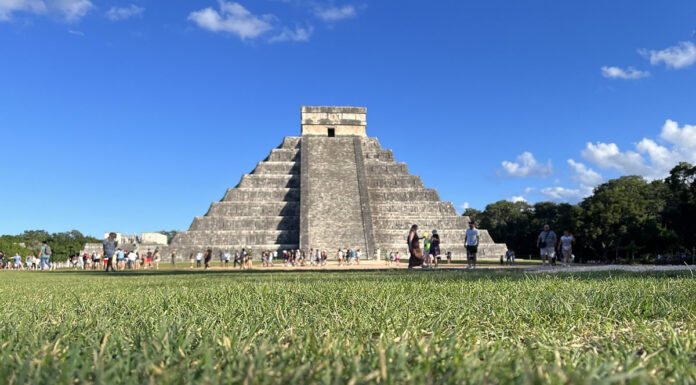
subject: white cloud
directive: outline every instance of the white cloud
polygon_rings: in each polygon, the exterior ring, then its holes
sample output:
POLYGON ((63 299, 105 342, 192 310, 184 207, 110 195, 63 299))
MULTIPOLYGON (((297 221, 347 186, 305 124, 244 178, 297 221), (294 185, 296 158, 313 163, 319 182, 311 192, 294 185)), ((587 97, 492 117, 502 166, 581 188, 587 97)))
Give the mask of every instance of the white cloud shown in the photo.
POLYGON ((550 187, 542 188, 540 191, 542 194, 551 200, 556 201, 567 201, 576 202, 580 200, 583 196, 582 192, 578 189, 570 189, 558 186, 554 187, 550 187))
POLYGON ((141 17, 146 9, 135 4, 131 4, 126 7, 112 7, 107 11, 106 16, 109 19, 113 21, 118 21, 127 19, 135 17, 141 17))
POLYGON ((53 3, 60 13, 62 13, 67 21, 72 22, 76 21, 84 17, 93 6, 90 0, 54 0, 53 3))
POLYGON ((307 28, 297 27, 293 30, 288 28, 284 28, 279 34, 274 36, 269 39, 269 42, 274 43, 274 42, 295 41, 304 42, 308 41, 310 37, 313 32, 313 28, 311 26, 307 28))
POLYGON ((85 35, 84 32, 76 30, 68 30, 68 33, 74 35, 80 36, 84 36, 85 35))
POLYGON ((644 56, 647 57, 652 65, 658 65, 663 62, 668 67, 678 69, 688 67, 696 62, 696 46, 692 42, 684 41, 675 46, 669 47, 659 51, 651 50, 650 51, 643 49, 638 51, 644 56))
POLYGON ((512 196, 509 200, 509 201, 514 203, 519 202, 527 202, 527 200, 523 197, 525 196, 512 196))
POLYGON ((545 163, 540 163, 536 160, 531 152, 523 152, 521 155, 517 156, 515 162, 503 161, 502 165, 507 175, 514 177, 529 177, 536 176, 545 177, 550 175, 553 173, 553 169, 550 159, 545 163))
POLYGON ((46 6, 44 2, 40 0, 0 0, 0 21, 6 21, 11 19, 13 12, 20 12, 43 13, 47 11, 46 6))
POLYGON ((328 22, 333 22, 355 17, 357 14, 355 7, 351 5, 348 5, 340 7, 335 6, 323 7, 319 7, 315 8, 314 13, 317 17, 323 21, 328 22))
POLYGON ((536 190, 536 188, 534 187, 526 187, 524 190, 524 194, 526 195, 531 193, 532 192, 536 190))
POLYGON ((465 210, 469 208, 470 207, 469 202, 465 202, 459 206, 463 210, 465 210))
POLYGON ((68 22, 76 22, 86 15, 94 6, 90 0, 0 0, 0 21, 6 21, 11 20, 13 13, 18 12, 24 12, 36 14, 50 14, 59 15, 68 22))
POLYGON ((648 179, 664 178, 675 164, 681 161, 696 163, 696 125, 684 125, 681 129, 676 121, 667 120, 663 126, 659 137, 666 145, 661 145, 654 140, 646 138, 635 144, 635 151, 627 150, 622 152, 615 143, 607 143, 597 142, 596 144, 588 143, 582 153, 582 157, 602 169, 614 169, 623 174, 632 174, 644 176, 648 179))
POLYGON ((633 80, 643 78, 648 76, 651 74, 647 71, 641 71, 636 69, 632 67, 629 67, 625 70, 619 67, 611 66, 603 66, 601 69, 602 75, 607 78, 617 79, 633 80))
POLYGON ((270 15, 266 15, 258 16, 253 14, 241 5, 237 3, 220 0, 219 5, 220 10, 218 11, 210 7, 189 13, 188 19, 194 22, 200 27, 215 32, 227 32, 236 35, 243 40, 255 38, 269 31, 273 28, 270 22, 274 17, 270 15))
POLYGON ((582 186, 594 187, 602 182, 604 178, 598 173, 592 169, 583 164, 584 163, 577 162, 572 159, 566 160, 575 173, 572 179, 582 186))

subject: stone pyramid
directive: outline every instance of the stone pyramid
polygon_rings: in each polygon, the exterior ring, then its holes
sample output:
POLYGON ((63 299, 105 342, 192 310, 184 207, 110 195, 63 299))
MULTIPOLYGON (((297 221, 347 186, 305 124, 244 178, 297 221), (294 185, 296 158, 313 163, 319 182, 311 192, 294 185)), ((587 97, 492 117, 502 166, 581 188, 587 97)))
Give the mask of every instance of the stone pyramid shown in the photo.
MULTIPOLYGON (((279 148, 272 149, 268 157, 257 165, 253 172, 243 176, 236 188, 228 189, 221 201, 213 202, 205 216, 195 217, 188 231, 177 233, 170 247, 177 250, 180 258, 212 246, 215 252, 250 248, 255 251, 317 248, 328 251, 331 258, 339 248, 359 249, 371 258, 397 250, 407 259, 406 236, 411 225, 418 224, 422 232, 437 229, 440 235, 442 252, 452 251, 454 258, 465 258, 464 234, 470 218, 457 215, 452 202, 442 202, 436 190, 424 187, 420 177, 410 174, 405 163, 395 162, 392 151, 383 149, 377 139, 366 136, 366 107, 325 107, 303 106, 301 110, 302 137, 285 137, 279 148)), ((497 258, 506 252, 505 244, 495 244, 486 230, 481 230, 479 257, 497 258)))

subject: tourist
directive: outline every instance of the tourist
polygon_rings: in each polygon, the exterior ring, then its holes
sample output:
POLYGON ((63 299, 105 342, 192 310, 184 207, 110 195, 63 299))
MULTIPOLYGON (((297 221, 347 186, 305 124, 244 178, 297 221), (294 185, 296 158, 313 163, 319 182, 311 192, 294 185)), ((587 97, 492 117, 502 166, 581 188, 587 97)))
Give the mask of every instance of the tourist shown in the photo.
POLYGON ((542 266, 545 266, 554 255, 557 242, 557 237, 555 233, 551 230, 549 225, 545 224, 543 230, 538 237, 536 244, 540 251, 540 255, 542 260, 542 266))
POLYGON ((447 251, 446 257, 447 259, 447 264, 451 264, 452 256, 452 255, 451 251, 447 251))
POLYGON ((98 252, 94 251, 92 255, 92 269, 101 269, 100 262, 100 255, 98 252))
POLYGON ((361 249, 357 249, 356 253, 355 254, 356 260, 356 264, 359 265, 360 263, 360 259, 362 258, 362 254, 360 250, 361 249))
POLYGON ((128 268, 132 270, 136 269, 137 267, 137 255, 132 249, 128 254, 127 258, 128 260, 128 268))
POLYGON ((229 267, 229 262, 231 259, 231 253, 228 251, 224 253, 224 267, 227 268, 229 267))
POLYGON ((110 232, 108 238, 103 241, 103 245, 104 261, 106 265, 105 270, 108 273, 110 268, 112 273, 114 271, 113 262, 113 258, 118 246, 118 242, 116 240, 116 233, 110 232))
POLYGON ((395 253, 394 260, 397 267, 398 267, 400 263, 400 255, 398 251, 395 253))
POLYGON ((277 258, 278 252, 277 250, 274 250, 271 255, 269 259, 269 264, 272 268, 273 264, 273 260, 277 258))
POLYGON ((173 250, 170 255, 172 268, 175 269, 176 267, 176 250, 173 250))
POLYGON ((152 268, 153 266, 152 267, 153 254, 149 248, 145 256, 146 260, 146 268, 152 268))
POLYGON ((337 252, 338 266, 342 266, 343 262, 343 253, 342 249, 339 248, 337 252))
POLYGON ((204 260, 205 264, 205 270, 211 269, 210 268, 209 264, 211 260, 213 252, 211 248, 208 248, 206 251, 204 260))
POLYGON ((154 259, 156 271, 157 270, 159 269, 159 264, 161 260, 161 254, 158 247, 156 249, 152 257, 154 259))
POLYGON ((122 270, 126 269, 125 268, 125 255, 124 251, 120 248, 119 247, 116 256, 117 265, 117 269, 122 270))
POLYGON ((16 269, 22 270, 23 268, 22 261, 21 263, 22 258, 19 254, 18 251, 13 258, 14 258, 14 264, 16 269))
POLYGON ((506 250, 506 261, 507 265, 513 265, 515 260, 515 253, 511 248, 508 248, 507 252, 506 250))
POLYGON ((194 267, 194 253, 190 253, 189 259, 190 263, 190 268, 193 269, 194 267))
POLYGON ((408 268, 411 269, 414 267, 423 265, 423 260, 424 258, 422 249, 420 247, 419 237, 417 234, 418 226, 414 224, 411 228, 407 237, 407 243, 410 257, 409 258, 409 263, 408 268))
POLYGON ((564 235, 560 238, 562 257, 563 255, 563 267, 569 266, 571 262, 570 260, 572 253, 572 246, 575 241, 574 237, 568 230, 564 230, 564 235))
POLYGON ((348 265, 352 265, 354 263, 355 259, 355 253, 352 249, 348 248, 347 250, 348 256, 348 265))
POLYGON ((440 252, 440 240, 439 235, 436 229, 433 229, 430 244, 430 254, 434 259, 435 263, 435 267, 437 267, 438 266, 441 259, 440 252))
POLYGON ((430 267, 431 263, 432 263, 431 259, 430 250, 430 240, 429 235, 427 232, 423 234, 423 250, 424 262, 423 267, 430 267))
POLYGON ((246 265, 246 263, 247 253, 245 248, 243 248, 239 256, 240 262, 240 269, 243 270, 245 269, 246 265))
POLYGON ((200 252, 198 252, 195 257, 196 263, 196 267, 199 268, 201 267, 202 260, 203 258, 203 254, 200 252))
POLYGON ((26 256, 26 268, 30 270, 33 270, 33 256, 30 254, 26 256))
POLYGON ((476 264, 477 252, 480 238, 480 234, 479 230, 475 228, 475 223, 470 221, 469 225, 469 229, 466 230, 465 237, 465 242, 467 253, 467 269, 476 269, 476 264))
POLYGON ((50 259, 51 253, 52 255, 52 250, 50 246, 48 245, 47 241, 44 240, 40 249, 40 262, 41 270, 43 271, 46 267, 51 268, 50 259))

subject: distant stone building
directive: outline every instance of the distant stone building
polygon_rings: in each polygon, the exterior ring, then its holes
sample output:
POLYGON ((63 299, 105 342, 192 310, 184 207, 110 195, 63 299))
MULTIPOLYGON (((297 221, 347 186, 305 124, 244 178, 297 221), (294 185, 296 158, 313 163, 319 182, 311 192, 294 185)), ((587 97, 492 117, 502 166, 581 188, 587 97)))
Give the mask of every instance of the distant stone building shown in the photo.
MULTIPOLYGON (((152 252, 157 248, 164 249, 167 245, 167 236, 163 234, 155 232, 144 232, 140 235, 132 234, 123 234, 119 232, 116 232, 116 240, 120 248, 124 250, 132 250, 138 252, 146 252, 149 248, 152 252)), ((103 243, 86 243, 80 254, 86 253, 90 255, 95 251, 101 253, 103 249, 103 243)), ((108 238, 110 232, 104 232, 104 239, 108 238)))
MULTIPOLYGON (((419 176, 411 175, 405 163, 395 162, 391 150, 382 149, 377 138, 368 137, 366 131, 366 107, 321 107, 303 106, 301 110, 301 137, 286 137, 278 148, 272 149, 268 157, 257 165, 252 173, 243 176, 236 188, 228 189, 220 202, 213 202, 205 216, 195 217, 188 231, 176 233, 170 247, 177 250, 180 257, 211 246, 215 251, 249 248, 257 251, 317 248, 328 251, 332 258, 338 248, 359 249, 372 258, 379 252, 383 256, 391 250, 407 254, 406 236, 411 225, 418 224, 422 233, 437 229, 440 235, 442 252, 452 251, 456 258, 465 257, 464 235, 470 221, 468 217, 458 215, 451 202, 442 202, 436 190, 424 187, 419 176)), ((495 244, 486 230, 481 230, 480 257, 497 258, 506 251, 504 244, 495 244)))

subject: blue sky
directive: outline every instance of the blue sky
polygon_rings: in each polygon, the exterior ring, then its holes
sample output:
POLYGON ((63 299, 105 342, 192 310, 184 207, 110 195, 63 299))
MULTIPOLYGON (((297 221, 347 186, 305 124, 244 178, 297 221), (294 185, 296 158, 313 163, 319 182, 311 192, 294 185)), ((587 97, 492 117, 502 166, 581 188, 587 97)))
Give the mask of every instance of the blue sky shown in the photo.
POLYGON ((205 213, 211 201, 220 200, 226 188, 233 186, 287 136, 298 136, 300 105, 348 105, 368 107, 368 135, 375 136, 429 186, 460 209, 466 206, 483 209, 487 203, 505 199, 577 201, 603 180, 625 174, 639 174, 649 178, 662 178, 679 159, 696 163, 696 4, 692 1, 599 1, 371 2, 294 0, 214 1, 0 0, 0 190, 0 233, 16 234, 26 229, 69 230, 75 228, 93 236, 112 229, 128 233, 166 229, 187 229, 193 217, 205 213))

